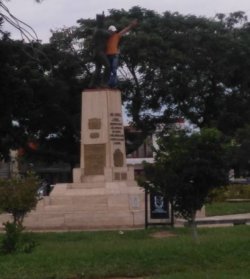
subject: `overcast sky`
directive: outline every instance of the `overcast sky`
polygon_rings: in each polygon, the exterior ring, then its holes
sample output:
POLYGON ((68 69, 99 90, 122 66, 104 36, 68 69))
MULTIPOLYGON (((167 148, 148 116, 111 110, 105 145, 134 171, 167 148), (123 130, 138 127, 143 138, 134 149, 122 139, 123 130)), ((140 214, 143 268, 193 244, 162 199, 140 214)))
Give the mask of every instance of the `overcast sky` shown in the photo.
MULTIPOLYGON (((193 14, 199 16, 213 17, 217 13, 228 13, 241 10, 246 12, 250 20, 250 0, 44 0, 41 4, 37 4, 34 0, 11 0, 10 2, 6 2, 3 0, 5 4, 16 17, 28 24, 34 28, 39 38, 44 42, 48 41, 51 34, 49 30, 64 27, 69 27, 75 25, 77 20, 81 18, 95 18, 95 15, 103 11, 108 15, 108 10, 113 8, 118 9, 124 8, 123 9, 127 10, 134 6, 139 6, 143 8, 151 9, 161 13, 165 11, 178 12, 182 14, 193 14)), ((4 28, 12 32, 14 38, 19 38, 21 37, 6 24, 4 28)))

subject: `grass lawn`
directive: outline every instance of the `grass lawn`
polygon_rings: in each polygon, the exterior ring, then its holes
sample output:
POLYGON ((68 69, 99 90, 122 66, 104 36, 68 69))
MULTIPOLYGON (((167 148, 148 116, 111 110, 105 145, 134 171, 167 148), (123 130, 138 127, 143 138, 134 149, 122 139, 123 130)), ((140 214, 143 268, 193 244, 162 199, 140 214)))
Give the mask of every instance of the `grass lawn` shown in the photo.
POLYGON ((126 231, 122 235, 118 231, 100 232, 42 233, 33 235, 39 245, 35 249, 31 254, 0 255, 0 279, 68 279, 134 277, 172 279, 199 279, 203 278, 220 279, 248 279, 250 272, 250 226, 236 226, 225 228, 199 228, 200 244, 194 243, 189 228, 182 228, 170 230, 175 236, 164 238, 154 238, 150 235, 157 230, 146 230, 126 231))
POLYGON ((233 214, 250 213, 250 202, 214 202, 210 204, 207 204, 206 207, 206 216, 211 216, 226 215, 233 214))

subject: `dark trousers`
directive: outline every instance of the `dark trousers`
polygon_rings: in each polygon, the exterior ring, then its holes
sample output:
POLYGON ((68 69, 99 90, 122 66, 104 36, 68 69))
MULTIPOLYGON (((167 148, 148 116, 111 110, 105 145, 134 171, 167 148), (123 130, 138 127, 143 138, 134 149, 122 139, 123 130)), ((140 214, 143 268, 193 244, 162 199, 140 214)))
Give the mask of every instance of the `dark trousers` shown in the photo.
POLYGON ((116 87, 117 85, 117 76, 118 60, 118 54, 114 54, 116 55, 108 55, 108 59, 110 64, 110 75, 108 83, 110 87, 116 87))

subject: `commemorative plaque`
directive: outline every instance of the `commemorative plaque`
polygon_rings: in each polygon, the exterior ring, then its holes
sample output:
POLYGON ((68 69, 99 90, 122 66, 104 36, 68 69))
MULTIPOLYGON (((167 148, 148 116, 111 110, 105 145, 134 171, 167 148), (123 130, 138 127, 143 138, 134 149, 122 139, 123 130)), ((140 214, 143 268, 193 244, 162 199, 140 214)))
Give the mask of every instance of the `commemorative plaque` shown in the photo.
POLYGON ((106 153, 105 144, 88 144, 84 145, 84 158, 85 174, 88 175, 100 175, 104 174, 104 172, 106 153))

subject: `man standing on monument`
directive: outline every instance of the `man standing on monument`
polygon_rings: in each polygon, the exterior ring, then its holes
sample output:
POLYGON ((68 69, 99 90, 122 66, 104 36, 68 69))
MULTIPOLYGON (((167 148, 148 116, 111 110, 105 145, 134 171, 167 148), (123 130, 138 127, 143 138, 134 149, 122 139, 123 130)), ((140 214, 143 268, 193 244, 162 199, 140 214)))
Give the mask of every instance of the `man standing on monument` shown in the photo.
POLYGON ((107 41, 106 54, 108 58, 110 66, 110 75, 109 79, 108 84, 111 88, 113 88, 117 86, 117 70, 118 66, 119 50, 119 44, 121 37, 131 30, 134 27, 138 24, 138 20, 133 20, 130 24, 119 32, 117 32, 117 28, 113 25, 109 26, 108 31, 111 32, 111 36, 109 37, 107 41))
POLYGON ((97 87, 101 87, 103 88, 108 87, 108 82, 110 74, 110 65, 109 61, 105 52, 108 40, 111 35, 111 33, 110 32, 105 30, 104 27, 104 14, 96 16, 97 26, 93 36, 93 54, 95 65, 95 71, 89 86, 90 88, 97 87), (104 70, 103 77, 101 77, 101 74, 102 66, 104 66, 104 70))

